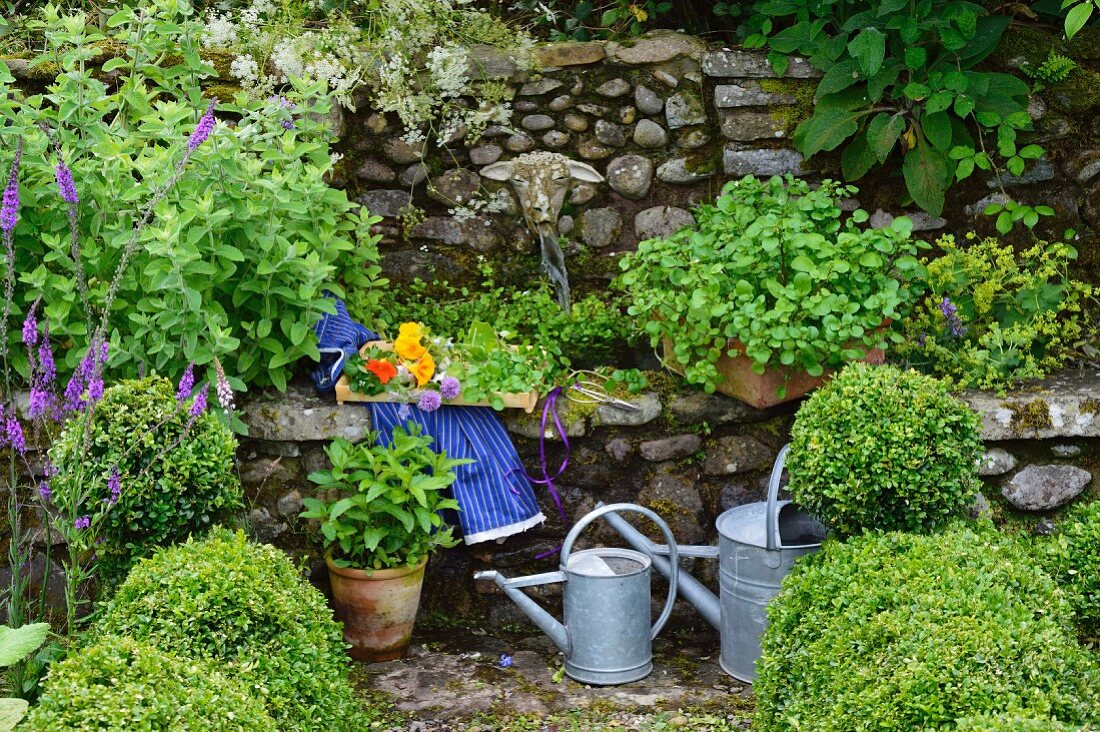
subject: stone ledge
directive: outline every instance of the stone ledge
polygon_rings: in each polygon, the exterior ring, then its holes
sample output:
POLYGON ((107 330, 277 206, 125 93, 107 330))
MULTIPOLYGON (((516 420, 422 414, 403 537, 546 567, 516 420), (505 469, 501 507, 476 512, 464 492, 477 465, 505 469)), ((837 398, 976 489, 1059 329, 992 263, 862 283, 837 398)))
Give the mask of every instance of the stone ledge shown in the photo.
MULTIPOLYGON (((766 53, 748 50, 728 50, 710 51, 702 56, 702 68, 705 76, 721 78, 778 78, 768 62, 766 53)), ((823 74, 811 66, 804 58, 791 56, 785 78, 818 78, 823 74)))
POLYGON ((249 438, 273 442, 326 441, 341 436, 355 443, 364 439, 371 428, 370 412, 362 405, 356 404, 338 405, 333 396, 319 396, 312 387, 290 386, 286 393, 270 398, 259 397, 243 404, 239 415, 249 429, 249 438))
POLYGON ((1100 369, 1089 369, 1063 372, 1036 384, 1010 392, 1003 397, 989 392, 969 390, 959 395, 982 419, 981 436, 984 441, 995 441, 1025 439, 1047 439, 1067 437, 1100 437, 1100 369))

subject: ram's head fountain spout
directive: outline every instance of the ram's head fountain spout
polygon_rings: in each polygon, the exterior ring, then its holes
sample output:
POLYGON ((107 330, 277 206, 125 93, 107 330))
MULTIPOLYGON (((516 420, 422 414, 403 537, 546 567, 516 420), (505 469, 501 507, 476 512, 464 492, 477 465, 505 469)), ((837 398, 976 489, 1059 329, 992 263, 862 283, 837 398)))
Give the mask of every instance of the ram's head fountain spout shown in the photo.
POLYGON ((500 181, 510 181, 517 194, 527 225, 539 240, 543 267, 555 286, 559 303, 568 313, 570 306, 569 284, 563 253, 558 242, 558 218, 572 180, 594 183, 603 182, 603 176, 588 164, 572 160, 559 153, 540 151, 522 155, 512 160, 494 163, 483 168, 480 173, 483 177, 500 181))

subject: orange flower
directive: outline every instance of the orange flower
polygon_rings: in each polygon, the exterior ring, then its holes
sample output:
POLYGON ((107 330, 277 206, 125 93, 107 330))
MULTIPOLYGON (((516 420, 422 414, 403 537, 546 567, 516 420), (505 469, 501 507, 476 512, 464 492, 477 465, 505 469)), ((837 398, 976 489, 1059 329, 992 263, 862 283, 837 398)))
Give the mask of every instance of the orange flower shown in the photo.
POLYGON ((429 353, 424 353, 422 357, 411 366, 410 371, 417 380, 418 386, 422 387, 429 381, 434 374, 436 366, 432 357, 429 353))
POLYGON ((399 327, 399 336, 409 337, 418 341, 424 336, 424 330, 421 324, 414 322, 406 322, 399 327))
POLYGON ((395 365, 387 361, 371 359, 366 363, 366 369, 372 373, 378 378, 380 383, 384 385, 397 374, 397 369, 395 365))

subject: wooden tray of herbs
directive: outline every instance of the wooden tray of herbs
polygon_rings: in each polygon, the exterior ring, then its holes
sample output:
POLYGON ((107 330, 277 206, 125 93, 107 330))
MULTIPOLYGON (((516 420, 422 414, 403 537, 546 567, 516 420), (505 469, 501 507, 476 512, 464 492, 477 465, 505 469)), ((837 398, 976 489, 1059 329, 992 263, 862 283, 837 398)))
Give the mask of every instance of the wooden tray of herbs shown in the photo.
POLYGON ((538 366, 527 367, 529 356, 516 347, 503 344, 492 330, 483 324, 475 323, 465 341, 460 343, 430 336, 420 323, 407 323, 402 325, 397 339, 393 342, 380 340, 366 343, 355 357, 349 358, 336 385, 336 399, 339 404, 354 402, 379 402, 423 404, 425 392, 436 391, 440 398, 430 400, 428 405, 472 406, 500 409, 522 409, 528 413, 533 412, 541 394, 536 385, 543 375, 538 366), (470 389, 463 389, 462 381, 477 379, 474 363, 491 361, 502 362, 503 382, 532 387, 521 391, 478 391, 481 398, 469 399, 470 389))

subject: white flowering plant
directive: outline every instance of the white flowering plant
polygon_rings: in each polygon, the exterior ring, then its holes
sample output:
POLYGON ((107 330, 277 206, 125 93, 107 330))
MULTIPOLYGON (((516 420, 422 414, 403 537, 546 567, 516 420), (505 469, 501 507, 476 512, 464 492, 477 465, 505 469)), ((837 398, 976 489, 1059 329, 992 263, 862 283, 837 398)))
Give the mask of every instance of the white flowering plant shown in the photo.
POLYGON ((234 54, 229 73, 256 97, 270 95, 294 78, 305 77, 326 82, 335 98, 351 109, 359 91, 367 88, 367 102, 376 110, 395 113, 404 125, 409 142, 422 142, 430 135, 443 145, 464 133, 475 135, 489 124, 507 124, 511 117, 511 89, 503 83, 479 78, 474 47, 487 46, 508 53, 521 69, 534 66, 532 37, 470 4, 471 0, 363 0, 323 12, 317 0, 252 0, 248 6, 236 9, 207 11, 202 42, 207 51, 229 51, 234 54))

